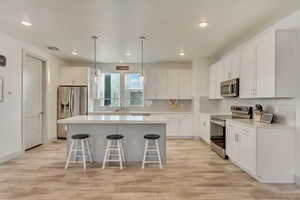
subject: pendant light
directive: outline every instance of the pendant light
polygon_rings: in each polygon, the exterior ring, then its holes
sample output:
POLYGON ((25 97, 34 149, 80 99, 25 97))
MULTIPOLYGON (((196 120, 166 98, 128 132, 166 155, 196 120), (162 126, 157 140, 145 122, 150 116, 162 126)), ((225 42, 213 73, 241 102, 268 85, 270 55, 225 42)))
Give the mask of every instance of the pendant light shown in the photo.
POLYGON ((144 54, 144 40, 147 38, 144 36, 142 36, 139 38, 141 42, 141 71, 140 80, 144 81, 144 77, 145 79, 144 74, 144 56, 143 58, 144 54))
POLYGON ((92 36, 92 38, 94 42, 94 72, 93 76, 94 74, 93 78, 96 83, 97 80, 97 74, 98 76, 97 71, 97 41, 98 37, 96 36, 92 36))

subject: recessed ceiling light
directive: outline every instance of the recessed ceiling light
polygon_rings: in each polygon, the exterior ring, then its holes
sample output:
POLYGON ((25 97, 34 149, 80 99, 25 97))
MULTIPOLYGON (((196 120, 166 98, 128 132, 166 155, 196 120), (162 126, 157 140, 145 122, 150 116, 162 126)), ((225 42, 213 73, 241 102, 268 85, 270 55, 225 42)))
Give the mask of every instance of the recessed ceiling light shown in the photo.
POLYGON ((23 24, 25 26, 33 26, 31 25, 33 24, 28 21, 23 20, 22 22, 21 20, 21 24, 23 24))
POLYGON ((118 61, 121 63, 123 63, 123 60, 118 61))
POLYGON ((78 55, 78 52, 74 50, 72 51, 72 55, 78 55))
POLYGON ((208 22, 203 22, 205 21, 199 23, 199 27, 204 28, 208 26, 208 22))
POLYGON ((179 54, 180 56, 184 56, 186 54, 184 52, 180 52, 179 54))
POLYGON ((131 56, 133 54, 130 52, 126 52, 125 55, 127 56, 131 56))

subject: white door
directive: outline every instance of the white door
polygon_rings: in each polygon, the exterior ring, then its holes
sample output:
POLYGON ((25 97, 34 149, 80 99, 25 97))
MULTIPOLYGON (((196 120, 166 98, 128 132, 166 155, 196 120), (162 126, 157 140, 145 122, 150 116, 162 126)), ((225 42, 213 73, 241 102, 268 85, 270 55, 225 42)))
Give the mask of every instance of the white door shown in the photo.
POLYGON ((179 120, 180 118, 179 123, 179 135, 182 136, 192 136, 193 134, 193 118, 191 114, 182 114, 184 115, 180 115, 179 120))
POLYGON ((42 61, 28 56, 25 56, 23 71, 23 124, 24 144, 26 149, 42 144, 42 113, 43 109, 42 102, 42 61))

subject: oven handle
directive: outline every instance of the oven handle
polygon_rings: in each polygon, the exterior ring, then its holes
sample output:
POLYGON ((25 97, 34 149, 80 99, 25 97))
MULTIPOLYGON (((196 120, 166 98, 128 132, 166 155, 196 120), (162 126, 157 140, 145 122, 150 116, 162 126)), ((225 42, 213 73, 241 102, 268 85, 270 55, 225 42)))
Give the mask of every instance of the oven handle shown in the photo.
POLYGON ((210 120, 210 122, 221 126, 224 127, 225 127, 225 123, 223 122, 219 122, 214 120, 210 120))

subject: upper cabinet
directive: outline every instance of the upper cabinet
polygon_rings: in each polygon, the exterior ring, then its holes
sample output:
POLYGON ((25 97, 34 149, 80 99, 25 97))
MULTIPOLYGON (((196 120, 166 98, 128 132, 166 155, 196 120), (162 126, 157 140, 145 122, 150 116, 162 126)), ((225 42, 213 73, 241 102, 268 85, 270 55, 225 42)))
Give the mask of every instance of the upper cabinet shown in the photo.
POLYGON ((209 70, 209 99, 222 99, 221 92, 221 82, 225 80, 224 67, 223 62, 220 61, 211 66, 209 70))
POLYGON ((228 80, 238 78, 240 77, 240 73, 241 59, 241 52, 239 51, 235 51, 230 55, 223 59, 221 62, 223 62, 224 70, 224 76, 225 80, 228 80))
POLYGON ((167 99, 192 99, 192 72, 191 68, 175 68, 169 67, 171 68, 156 67, 158 68, 151 69, 146 72, 145 91, 145 99, 162 99, 160 100, 167 99))
POLYGON ((88 85, 89 67, 82 66, 61 66, 59 70, 59 85, 88 85))
MULTIPOLYGON (((224 79, 227 80, 236 78, 240 78, 240 98, 275 98, 294 97, 298 95, 297 82, 300 69, 298 66, 299 62, 297 55, 298 50, 297 31, 281 30, 276 31, 271 31, 262 35, 256 39, 248 42, 217 63, 222 63, 224 73, 224 79)), ((214 95, 219 88, 219 84, 220 76, 214 75, 217 67, 214 67, 218 64, 211 65, 210 76, 210 98, 218 99, 218 95, 214 95), (214 83, 214 88, 212 85, 214 83)))

